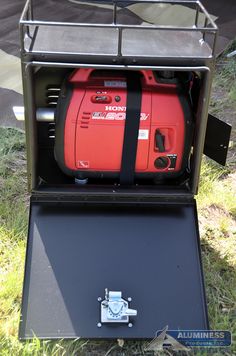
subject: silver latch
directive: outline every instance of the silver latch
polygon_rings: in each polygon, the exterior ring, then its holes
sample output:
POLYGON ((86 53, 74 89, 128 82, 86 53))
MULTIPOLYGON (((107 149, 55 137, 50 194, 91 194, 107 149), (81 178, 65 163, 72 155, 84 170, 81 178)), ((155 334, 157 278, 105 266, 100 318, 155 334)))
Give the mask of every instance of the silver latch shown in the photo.
POLYGON ((126 300, 122 298, 122 292, 120 291, 109 291, 106 287, 105 292, 105 298, 106 299, 102 300, 99 298, 99 302, 101 300, 101 323, 127 323, 131 325, 133 325, 129 323, 129 317, 132 316, 136 316, 137 314, 137 310, 131 309, 129 307, 129 303, 131 300, 130 296, 126 302, 126 300))

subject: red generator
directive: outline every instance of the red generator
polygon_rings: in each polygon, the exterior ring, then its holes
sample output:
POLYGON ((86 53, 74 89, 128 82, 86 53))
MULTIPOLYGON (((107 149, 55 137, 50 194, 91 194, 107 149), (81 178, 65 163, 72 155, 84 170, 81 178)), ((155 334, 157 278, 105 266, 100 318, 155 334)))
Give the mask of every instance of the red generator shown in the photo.
POLYGON ((112 178, 123 177, 123 183, 129 183, 131 174, 135 178, 158 179, 178 177, 187 169, 191 148, 192 139, 193 117, 188 91, 177 78, 168 78, 158 77, 158 73, 149 70, 137 72, 106 71, 89 69, 77 69, 63 83, 55 115, 56 123, 55 156, 59 166, 65 173, 80 179, 91 178, 112 178))

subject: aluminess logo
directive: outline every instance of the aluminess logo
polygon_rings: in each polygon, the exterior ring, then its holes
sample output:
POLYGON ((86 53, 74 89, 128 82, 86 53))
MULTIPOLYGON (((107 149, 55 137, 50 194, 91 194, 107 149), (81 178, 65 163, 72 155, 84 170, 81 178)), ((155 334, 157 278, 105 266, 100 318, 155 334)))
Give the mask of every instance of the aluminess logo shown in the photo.
POLYGON ((173 350, 184 351, 190 351, 190 348, 186 347, 186 346, 179 342, 174 338, 171 335, 167 334, 168 326, 166 326, 162 331, 158 332, 157 331, 157 336, 150 342, 144 350, 145 351, 159 351, 163 350, 168 347, 169 348, 170 346, 173 350))
POLYGON ((162 330, 157 332, 156 337, 149 343, 145 349, 145 351, 155 351, 162 350, 166 348, 170 348, 177 351, 189 351, 193 347, 204 347, 208 348, 215 347, 227 347, 231 345, 231 334, 229 331, 205 330, 168 330, 168 325, 162 330))

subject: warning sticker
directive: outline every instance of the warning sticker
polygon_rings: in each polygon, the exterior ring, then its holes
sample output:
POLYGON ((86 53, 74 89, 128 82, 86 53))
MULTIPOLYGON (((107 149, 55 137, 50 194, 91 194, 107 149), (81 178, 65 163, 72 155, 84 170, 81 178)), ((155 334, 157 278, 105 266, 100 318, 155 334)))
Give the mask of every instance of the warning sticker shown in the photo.
POLYGON ((138 139, 141 140, 148 140, 149 136, 149 130, 147 129, 140 129, 139 132, 138 139))

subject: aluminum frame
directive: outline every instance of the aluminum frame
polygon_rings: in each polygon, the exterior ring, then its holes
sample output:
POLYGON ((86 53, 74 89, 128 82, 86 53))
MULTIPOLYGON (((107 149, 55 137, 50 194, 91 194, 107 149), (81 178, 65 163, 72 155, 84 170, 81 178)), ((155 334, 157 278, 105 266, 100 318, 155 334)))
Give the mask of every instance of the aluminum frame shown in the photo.
POLYGON ((197 194, 200 173, 202 154, 203 153, 205 136, 208 113, 208 104, 212 73, 210 67, 204 66, 189 67, 161 66, 139 66, 109 65, 98 65, 56 62, 40 62, 34 61, 23 64, 23 85, 25 96, 25 110, 26 124, 27 157, 28 165, 29 190, 37 190, 37 169, 36 165, 37 159, 37 145, 36 110, 34 97, 33 68, 35 67, 88 68, 102 69, 123 70, 157 70, 162 71, 166 70, 171 71, 195 71, 203 73, 203 84, 199 100, 195 131, 199 132, 198 133, 196 138, 195 136, 193 162, 194 172, 191 179, 191 188, 190 190, 193 195, 197 194))
MULTIPOLYGON (((52 60, 51 54, 43 54, 36 57, 34 53, 26 52, 24 45, 24 38, 25 30, 32 25, 49 24, 53 26, 60 24, 62 26, 88 26, 88 24, 74 24, 37 21, 33 21, 33 5, 32 0, 27 0, 20 22, 21 40, 21 46, 22 72, 25 110, 25 121, 27 152, 28 176, 28 188, 35 194, 43 195, 47 192, 39 192, 38 187, 37 164, 37 136, 36 113, 34 87, 34 72, 35 68, 45 67, 60 68, 88 68, 101 69, 124 70, 194 71, 202 73, 202 84, 196 117, 195 137, 193 159, 193 172, 190 179, 190 191, 176 194, 171 191, 164 190, 161 193, 159 189, 149 191, 140 189, 140 196, 144 197, 146 191, 146 196, 161 197, 165 195, 169 198, 173 196, 178 199, 182 196, 188 197, 193 197, 198 191, 199 178, 207 123, 208 109, 214 61, 215 44, 217 32, 217 28, 207 12, 198 0, 193 2, 183 0, 178 2, 162 0, 144 0, 137 2, 181 4, 195 4, 196 8, 196 12, 195 23, 198 23, 199 12, 203 11, 206 17, 205 24, 209 20, 213 28, 205 28, 203 35, 208 31, 213 31, 215 36, 212 49, 212 57, 204 58, 182 58, 178 61, 172 57, 158 58, 152 59, 148 65, 144 58, 139 60, 139 64, 132 58, 129 59, 132 64, 99 64, 98 56, 94 56, 93 63, 84 61, 68 54, 63 53, 63 58, 59 58, 60 54, 53 53, 59 60, 52 60), (24 19, 29 17, 31 20, 24 19)), ((132 196, 139 197, 139 191, 118 189, 114 191, 113 196, 121 196, 125 197, 132 196)), ((105 187, 104 193, 90 190, 87 195, 109 195, 110 190, 105 187)), ((86 196, 86 188, 83 192, 79 190, 71 194, 71 196, 86 196)), ((120 1, 114 0, 113 22, 116 23, 116 6, 120 1)), ((122 29, 125 28, 135 28, 138 26, 126 26, 114 24, 112 25, 106 25, 122 29)), ((59 190, 55 194, 63 197, 66 193, 59 190)), ((147 28, 155 30, 164 27, 156 26, 147 28)), ((189 31, 200 30, 195 28, 188 28, 189 31)), ((176 27, 172 25, 171 30, 176 30, 176 27)), ((68 191, 67 198, 70 195, 68 191)))
MULTIPOLYGON (((195 231, 196 237, 192 239, 192 248, 186 252, 190 257, 190 262, 194 253, 197 261, 193 270, 199 274, 199 292, 201 296, 204 327, 208 328, 208 322, 202 266, 201 261, 196 204, 193 194, 197 194, 202 156, 204 144, 208 113, 208 109, 213 69, 214 45, 213 43, 212 57, 208 58, 182 58, 178 61, 173 57, 158 58, 154 59, 155 64, 146 62, 141 58, 138 65, 130 58, 131 64, 99 64, 98 57, 94 56, 93 63, 86 62, 87 57, 82 60, 75 55, 63 54, 63 58, 58 55, 57 60, 52 60, 51 54, 35 54, 26 51, 24 45, 24 36, 30 25, 23 19, 27 11, 33 20, 33 12, 32 1, 28 0, 24 10, 20 25, 21 33, 22 57, 22 71, 25 111, 25 118, 28 176, 29 191, 31 191, 30 220, 24 282, 22 310, 23 317, 27 316, 28 291, 32 269, 32 247, 37 246, 37 237, 33 225, 35 217, 39 216, 39 220, 48 215, 39 213, 35 209, 36 205, 50 212, 49 219, 55 219, 40 223, 46 231, 42 236, 48 244, 53 239, 57 241, 52 243, 54 258, 58 253, 58 236, 55 229, 60 233, 64 234, 54 220, 64 221, 64 217, 71 216, 71 210, 79 207, 94 208, 98 214, 101 203, 110 207, 136 208, 140 205, 142 209, 149 205, 157 208, 169 218, 168 211, 174 209, 177 216, 183 210, 182 219, 189 222, 190 237, 183 225, 183 232, 177 230, 181 238, 185 237, 185 242, 191 242, 191 234, 195 231), (190 179, 190 190, 178 191, 162 186, 139 187, 126 188, 110 186, 88 187, 53 187, 53 189, 39 189, 38 185, 37 160, 37 148, 38 150, 36 111, 35 88, 35 71, 41 67, 54 68, 87 68, 121 70, 148 70, 171 71, 195 71, 201 73, 201 90, 196 117, 195 138, 193 156, 193 168, 190 179), (190 221, 185 215, 188 208, 192 211, 190 221), (53 236, 46 230, 53 227, 53 236), (63 210, 63 216, 57 213, 63 210)), ((125 334, 113 335, 113 329, 95 328, 97 330, 91 335, 102 337, 123 337, 128 338, 136 337, 134 328, 126 328, 125 334)), ((22 318, 19 335, 21 339, 32 338, 31 334, 27 335, 25 331, 26 321, 22 318)), ((164 245, 166 242, 166 221, 165 219, 163 231, 160 235, 164 245)), ((180 252, 185 243, 180 245, 175 235, 173 240, 180 252)), ((149 2, 176 3, 175 1, 145 1, 149 2)), ((35 256, 42 260, 37 250, 33 257, 35 266, 35 256)), ((146 329, 142 327, 142 337, 147 337, 146 329)), ((97 230, 98 223, 88 225, 97 230)), ((56 290, 49 280, 49 282, 53 294, 56 290)), ((58 334, 54 336, 50 333, 50 338, 57 338, 62 336, 58 334)), ((73 271, 82 269, 75 264, 73 271)), ((70 260, 76 263, 81 260, 76 258, 70 260)), ((169 220, 168 226, 173 226, 173 220, 169 220)), ((77 227, 76 228, 76 243, 78 242, 77 227)), ((198 11, 194 22, 198 22, 198 11)), ((191 3, 188 1, 181 1, 177 3, 191 3)), ((64 314, 60 315, 64 324, 64 314)), ((151 256, 145 255, 149 262, 151 256)), ((33 282, 37 282, 38 274, 37 278, 33 278, 33 282)), ((68 288, 63 288, 63 292, 67 292, 68 288)), ((76 251, 74 245, 70 250, 76 251)), ((173 247, 174 256, 177 250, 173 247)), ((65 234, 67 245, 69 240, 65 234)), ((42 339, 46 335, 38 335, 42 339)), ((43 302, 43 297, 37 300, 43 302)), ((159 240, 155 237, 155 244, 159 240)), ((60 266, 64 266, 60 259, 60 266)), ((140 242, 144 241, 141 235, 140 242)), ((74 334, 68 337, 75 338, 74 334)), ((95 240, 100 244, 100 239, 95 240)), ((149 221, 146 222, 149 229, 149 221)), ((125 251, 131 251, 127 247, 125 251)), ((76 223, 80 224, 77 218, 76 223)))
MULTIPOLYGON (((125 1, 126 7, 128 2, 129 4, 138 3, 165 4, 178 4, 195 6, 195 18, 192 26, 182 26, 152 25, 148 26, 140 25, 126 25, 117 23, 117 8, 118 4, 122 4, 124 1, 120 0, 112 0, 113 14, 113 23, 107 24, 78 23, 55 21, 43 21, 35 20, 33 14, 33 0, 27 0, 20 20, 20 29, 21 47, 23 52, 32 53, 32 49, 36 38, 38 29, 42 26, 49 26, 74 27, 79 29, 82 28, 93 28, 96 32, 96 28, 111 29, 118 29, 118 41, 116 57, 119 58, 123 57, 121 48, 122 48, 123 29, 148 30, 156 31, 155 30, 181 31, 194 32, 202 32, 202 40, 205 41, 206 34, 213 34, 213 39, 212 52, 210 57, 206 57, 207 59, 214 57, 218 29, 211 17, 199 0, 192 1, 186 0, 181 0, 177 1, 173 0, 140 0, 136 1, 132 0, 125 1), (202 13, 205 18, 203 26, 199 26, 199 14, 202 13), (26 49, 25 40, 26 35, 30 39, 31 43, 28 50, 26 49), (30 29, 33 29, 33 35, 30 34, 30 29)), ((57 52, 58 57, 67 53, 62 52, 57 52)), ((75 52, 71 52, 70 55, 79 55, 75 52)), ((48 51, 44 54, 52 54, 53 52, 48 51)), ((36 55, 41 53, 34 52, 36 55)))

